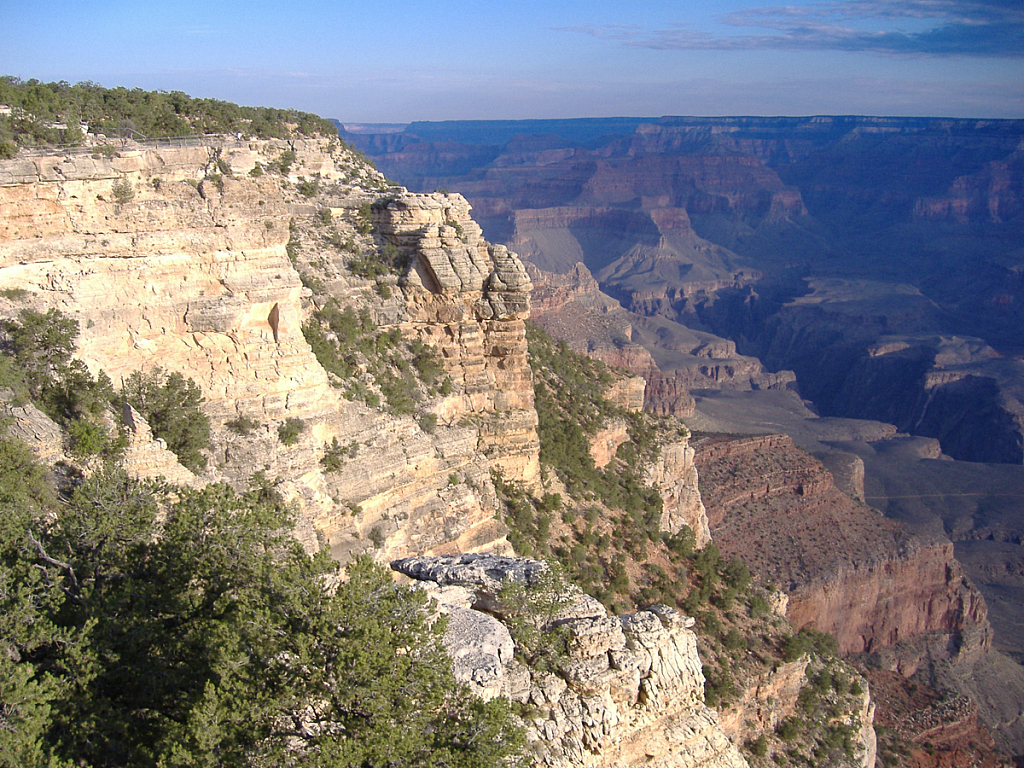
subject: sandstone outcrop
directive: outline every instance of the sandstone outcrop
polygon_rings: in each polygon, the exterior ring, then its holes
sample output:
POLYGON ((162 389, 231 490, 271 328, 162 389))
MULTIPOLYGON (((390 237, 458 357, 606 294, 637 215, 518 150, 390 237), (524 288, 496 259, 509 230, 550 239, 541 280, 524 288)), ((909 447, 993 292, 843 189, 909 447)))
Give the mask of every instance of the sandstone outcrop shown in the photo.
POLYGON ((432 195, 404 195, 381 202, 376 214, 382 236, 413 260, 402 284, 407 295, 403 323, 441 353, 447 370, 466 390, 463 398, 445 403, 446 421, 468 415, 477 416, 481 451, 510 478, 533 483, 539 474, 536 416, 533 406, 532 376, 526 358, 525 320, 530 314, 531 281, 518 257, 504 247, 485 243, 464 198, 437 193, 432 195))
POLYGON ((154 438, 148 423, 131 405, 124 403, 122 407, 121 422, 128 432, 128 445, 125 452, 124 465, 129 474, 141 478, 162 478, 170 482, 187 487, 199 485, 198 478, 178 461, 177 456, 168 449, 165 440, 154 438))
POLYGON ((685 524, 695 533, 695 546, 702 549, 711 539, 707 513, 699 489, 698 473, 695 461, 695 450, 686 439, 663 446, 655 465, 647 469, 647 478, 659 491, 664 502, 660 530, 672 534, 678 533, 685 524))
MULTIPOLYGON (((663 605, 627 616, 608 616, 602 606, 578 596, 551 622, 567 631, 568 651, 552 671, 533 670, 517 659, 505 660, 507 646, 495 648, 493 625, 480 619, 480 649, 496 648, 478 657, 465 648, 475 645, 462 630, 470 624, 459 622, 448 641, 458 659, 478 658, 481 665, 479 679, 487 679, 497 659, 504 665, 503 693, 523 707, 528 743, 536 766, 658 766, 662 768, 746 766, 746 762, 719 727, 716 714, 703 704, 703 678, 692 620, 663 605)), ((493 606, 494 591, 509 580, 529 586, 544 572, 544 565, 535 561, 479 555, 456 558, 404 559, 391 566, 408 575, 446 585, 456 584, 475 592, 477 606, 493 606)), ((463 679, 474 680, 474 673, 463 670, 463 679)))
POLYGON ((0 393, 0 418, 4 419, 6 430, 8 435, 27 444, 32 450, 38 460, 50 465, 65 458, 63 434, 61 428, 31 403, 16 404, 5 399, 6 393, 0 393))
POLYGON ((201 388, 215 435, 207 471, 195 480, 146 437, 140 422, 128 455, 139 473, 192 482, 229 481, 241 489, 257 471, 300 510, 297 534, 309 547, 322 537, 339 558, 370 549, 383 558, 417 552, 506 548, 504 527, 493 518, 496 501, 489 477, 492 462, 510 476, 529 481, 537 472, 537 438, 523 322, 529 311, 530 281, 514 253, 483 242, 462 197, 415 196, 389 186, 379 174, 335 142, 312 140, 288 142, 217 139, 198 145, 129 145, 110 157, 79 153, 35 156, 0 162, 0 286, 16 298, 0 298, 3 316, 16 317, 19 310, 56 308, 79 323, 78 355, 93 371, 104 370, 116 384, 133 371, 160 368, 192 378, 201 388), (335 271, 330 287, 342 301, 371 312, 381 330, 395 328, 435 346, 451 375, 454 391, 422 406, 437 417, 437 428, 428 433, 413 419, 384 417, 380 411, 342 398, 302 335, 301 326, 314 306, 296 268, 303 263, 334 264, 338 253, 310 240, 300 262, 289 243, 320 218, 321 209, 336 213, 336 224, 369 249, 392 243, 414 265, 395 298, 373 300, 372 283, 335 271), (327 472, 320 461, 333 440, 348 450, 336 471, 327 472), (268 171, 287 150, 296 154, 287 176, 268 171), (373 206, 369 234, 360 235, 356 221, 364 204, 373 206), (278 432, 285 423, 301 424, 297 440, 285 445, 278 432), (297 192, 299 181, 316 179, 316 197, 297 192), (240 418, 247 424, 244 435, 227 425, 240 418))

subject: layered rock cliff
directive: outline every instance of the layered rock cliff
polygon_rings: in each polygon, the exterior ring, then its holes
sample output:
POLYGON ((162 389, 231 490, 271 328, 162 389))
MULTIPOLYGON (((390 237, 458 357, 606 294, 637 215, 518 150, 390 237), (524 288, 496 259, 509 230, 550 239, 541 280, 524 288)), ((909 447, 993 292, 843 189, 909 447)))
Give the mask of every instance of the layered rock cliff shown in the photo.
POLYGON ((901 431, 939 439, 944 453, 962 461, 1024 463, 1024 363, 996 352, 984 339, 931 332, 941 309, 910 285, 892 285, 875 281, 810 280, 808 293, 787 303, 761 330, 760 353, 768 365, 792 367, 798 375, 802 394, 815 402, 822 414, 880 420, 895 424, 901 431))
POLYGON ((524 716, 529 749, 537 766, 633 766, 737 768, 748 764, 721 729, 715 712, 704 705, 704 680, 692 620, 665 605, 628 615, 609 616, 599 603, 569 589, 556 613, 541 629, 546 632, 560 631, 567 647, 548 671, 531 667, 516 654, 516 644, 499 619, 510 611, 500 600, 501 589, 513 584, 538 591, 544 569, 540 562, 480 555, 445 558, 409 558, 392 563, 393 569, 444 588, 436 594, 449 618, 447 645, 455 658, 463 660, 460 670, 463 681, 485 690, 499 691, 526 708, 524 716))
POLYGON ((743 556, 755 571, 781 585, 789 594, 787 616, 796 627, 809 626, 834 636, 841 650, 867 660, 871 665, 971 698, 999 747, 1010 752, 1020 749, 1020 698, 1024 682, 1019 666, 992 648, 992 633, 985 599, 964 574, 951 543, 942 535, 915 533, 835 490, 831 475, 810 455, 794 447, 789 437, 777 435, 740 438, 713 438, 697 442, 697 465, 713 538, 722 551, 743 556))
POLYGON ((535 285, 533 319, 554 337, 566 341, 574 350, 642 376, 646 382, 644 408, 658 415, 688 416, 694 412, 690 389, 783 389, 791 386, 795 376, 789 371, 767 372, 757 359, 738 354, 734 343, 706 332, 688 328, 669 317, 626 309, 600 289, 598 282, 581 262, 564 274, 545 272, 529 262, 527 266, 535 285))
POLYGON ((215 437, 204 482, 225 479, 243 487, 258 470, 301 507, 299 534, 310 544, 322 536, 340 557, 360 549, 381 548, 380 555, 503 545, 503 527, 495 521, 488 455, 508 474, 528 481, 537 472, 537 441, 523 325, 528 309, 529 280, 513 253, 483 243, 462 198, 444 203, 388 187, 382 177, 333 141, 213 142, 210 146, 128 147, 111 157, 83 154, 32 157, 2 163, 0 260, 1 312, 11 318, 24 308, 57 309, 79 322, 78 355, 95 371, 104 370, 116 383, 133 371, 160 368, 192 378, 201 388, 215 437), (437 417, 439 426, 429 434, 412 418, 383 418, 379 411, 341 397, 303 337, 301 327, 313 305, 288 246, 301 240, 297 233, 323 209, 338 211, 337 224, 370 250, 379 236, 402 248, 413 267, 398 296, 383 302, 367 281, 338 275, 323 247, 310 247, 301 263, 318 262, 337 279, 334 287, 347 302, 370 312, 380 333, 394 328, 436 346, 452 376, 453 391, 422 406, 437 417), (352 454, 338 471, 328 473, 320 461, 334 439, 352 454), (285 445, 277 432, 289 420, 301 426, 297 441, 285 445), (362 205, 373 204, 371 231, 360 235, 362 205), (286 174, 271 171, 288 152, 295 157, 286 174), (252 426, 241 435, 227 424, 242 417, 252 426))
MULTIPOLYGON (((808 454, 800 450, 785 435, 709 440, 698 443, 698 461, 713 538, 723 551, 742 555, 761 576, 779 583, 790 595, 788 615, 796 627, 811 625, 834 636, 845 653, 868 652, 920 636, 941 636, 953 654, 968 646, 985 647, 990 643, 984 599, 966 580, 948 541, 931 541, 909 536, 900 526, 836 490, 830 473, 808 454), (748 545, 752 538, 760 543, 753 552, 748 545)), ((920 659, 905 661, 907 674, 913 674, 920 659)))
MULTIPOLYGON (((195 484, 225 480, 239 487, 261 482, 295 503, 299 518, 296 533, 310 547, 323 540, 339 560, 367 550, 381 560, 403 555, 509 550, 489 470, 531 486, 539 476, 536 418, 523 323, 530 310, 531 279, 513 252, 484 242, 464 199, 454 194, 414 195, 390 186, 341 147, 330 142, 227 142, 207 146, 129 147, 111 156, 40 156, 1 164, 0 207, 5 227, 0 243, 0 315, 15 319, 21 310, 56 308, 78 322, 80 359, 119 382, 136 370, 178 372, 200 384, 214 432, 207 468, 200 477, 187 472, 131 408, 109 416, 130 428, 126 464, 138 475, 195 484), (333 300, 358 311, 380 344, 417 339, 436 354, 447 380, 446 386, 418 386, 413 412, 394 412, 353 395, 342 376, 323 367, 303 332, 333 300), (371 254, 385 254, 396 270, 361 275, 353 264, 371 254)), ((534 703, 544 714, 530 725, 541 756, 552 765, 660 764, 670 766, 744 764, 702 701, 702 674, 693 635, 683 618, 666 608, 615 618, 592 604, 566 625, 573 642, 572 664, 506 693, 534 703)), ((694 452, 683 436, 664 447, 644 478, 658 488, 666 503, 659 529, 676 533, 686 523, 706 545, 709 531, 697 484, 694 452)), ((49 458, 64 458, 58 429, 36 410, 10 406, 20 433, 49 458)), ((628 411, 644 403, 643 382, 626 377, 608 395, 628 411)), ((354 358, 352 379, 380 394, 366 356, 354 358)), ((606 450, 622 437, 608 434, 606 450)))

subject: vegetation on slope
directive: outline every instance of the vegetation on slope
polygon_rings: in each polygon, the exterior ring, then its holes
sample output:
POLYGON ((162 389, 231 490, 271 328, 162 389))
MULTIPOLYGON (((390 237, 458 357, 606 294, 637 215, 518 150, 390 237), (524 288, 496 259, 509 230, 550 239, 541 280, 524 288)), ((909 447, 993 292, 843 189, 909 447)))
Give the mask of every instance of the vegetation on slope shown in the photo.
POLYGON ((366 310, 357 314, 349 305, 342 309, 336 299, 328 299, 301 328, 320 364, 332 375, 332 384, 343 389, 345 398, 360 400, 373 407, 385 406, 390 413, 409 416, 415 412, 417 402, 427 395, 446 394, 451 391, 451 383, 434 351, 417 339, 404 339, 399 329, 382 330, 375 326, 366 310))
POLYGON ((117 456, 124 448, 127 440, 118 428, 113 426, 108 411, 111 405, 130 404, 143 415, 156 437, 164 439, 183 465, 197 473, 206 466, 205 452, 210 449, 210 424, 200 408, 203 398, 198 385, 178 373, 165 374, 159 367, 147 373, 135 372, 128 376, 121 391, 116 394, 108 377, 102 371, 94 378, 82 362, 73 356, 79 330, 77 322, 53 308, 44 313, 25 308, 17 319, 0 320, 0 389, 8 390, 13 403, 31 402, 66 430, 67 447, 75 457, 84 458, 94 455, 117 456))
POLYGON ((809 629, 794 634, 788 622, 772 610, 773 590, 753 580, 747 566, 738 558, 725 559, 713 543, 697 552, 693 532, 685 528, 674 537, 659 532, 662 503, 657 490, 643 482, 645 464, 655 459, 662 444, 686 432, 678 420, 625 413, 604 396, 618 374, 603 364, 572 352, 564 343, 556 343, 535 327, 528 334, 535 382, 542 464, 547 491, 537 496, 496 474, 495 481, 516 550, 556 562, 574 582, 618 613, 657 603, 671 604, 695 618, 706 682, 706 703, 723 711, 740 706, 749 686, 786 663, 808 657, 808 680, 795 711, 772 731, 750 722, 744 726, 746 755, 753 765, 852 765, 859 724, 855 716, 863 693, 858 673, 837 658, 834 640, 809 629), (591 438, 614 418, 627 419, 630 438, 606 469, 597 468, 589 451, 591 438))
MULTIPOLYGON (((46 468, 18 441, 0 433, 0 748, 0 765, 57 768, 76 766, 348 766, 439 765, 490 767, 518 754, 523 739, 502 702, 483 703, 454 682, 440 638, 444 624, 431 618, 423 592, 396 587, 387 571, 358 559, 342 575, 325 550, 311 556, 292 538, 292 516, 270 484, 257 477, 246 494, 218 484, 195 490, 132 480, 119 465, 119 451, 106 450, 103 465, 46 468)), ((118 396, 104 378, 94 379, 73 356, 78 325, 55 310, 43 314, 28 310, 3 324, 0 384, 8 401, 34 402, 64 428, 68 446, 80 448, 82 422, 107 436, 110 404, 131 401, 184 458, 202 459, 198 444, 209 437, 198 387, 188 379, 158 370, 130 375, 118 396)))
POLYGON ((288 510, 266 488, 238 494, 222 484, 196 491, 133 481, 111 464, 76 485, 55 489, 23 445, 3 437, 0 444, 0 592, 0 764, 24 766, 372 766, 415 765, 494 766, 518 750, 521 739, 502 704, 477 701, 455 683, 440 639, 441 623, 432 623, 421 592, 395 586, 387 573, 367 560, 353 562, 336 588, 337 566, 324 551, 310 557, 291 536, 288 510))
POLYGON ((0 105, 12 108, 9 114, 0 115, 0 158, 11 156, 18 148, 58 144, 79 144, 85 138, 79 123, 86 124, 90 133, 135 138, 237 133, 258 138, 286 138, 296 136, 337 136, 337 128, 331 121, 301 111, 259 107, 245 107, 219 100, 193 98, 179 91, 165 92, 120 87, 109 89, 88 81, 72 85, 64 81, 45 83, 32 79, 25 81, 9 75, 0 78, 0 105))

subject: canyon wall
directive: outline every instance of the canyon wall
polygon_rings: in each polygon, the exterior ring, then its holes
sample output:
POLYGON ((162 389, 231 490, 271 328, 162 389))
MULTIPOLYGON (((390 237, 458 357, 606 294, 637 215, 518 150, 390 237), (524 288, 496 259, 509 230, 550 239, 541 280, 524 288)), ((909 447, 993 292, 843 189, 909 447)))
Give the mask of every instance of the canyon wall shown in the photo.
POLYGON ((704 681, 692 619, 664 605, 628 615, 610 616, 598 602, 571 589, 559 597, 559 607, 541 631, 552 632, 557 625, 568 639, 567 654, 556 657, 549 670, 532 667, 515 654, 515 642, 500 619, 510 610, 501 603, 499 591, 512 582, 527 590, 541 588, 544 566, 538 561, 481 555, 406 559, 393 562, 391 568, 430 585, 448 619, 447 641, 451 655, 463 661, 456 674, 484 695, 502 694, 529 708, 524 716, 528 746, 535 765, 553 768, 631 766, 739 768, 748 764, 719 726, 717 714, 704 704, 704 681))
MULTIPOLYGON (((524 323, 530 312, 531 277, 513 252, 485 241, 461 195, 409 193, 388 183, 341 146, 325 140, 250 142, 219 140, 207 146, 125 147, 111 155, 41 155, 0 163, 0 317, 17 318, 24 309, 57 309, 79 323, 78 355, 94 372, 105 371, 117 385, 134 371, 178 372, 199 384, 214 433, 206 470, 197 477, 180 465, 132 408, 108 416, 130 428, 126 463, 135 474, 193 484, 226 481, 241 489, 258 482, 281 493, 297 510, 296 534, 309 548, 324 542, 340 561, 366 551, 380 561, 410 555, 509 550, 490 471, 532 486, 539 477, 537 426, 524 323), (347 396, 337 375, 324 370, 303 333, 303 325, 332 299, 367 314, 378 332, 422 341, 438 355, 452 389, 427 393, 411 414, 396 414, 347 396), (352 248, 331 245, 332 237, 364 249, 391 253, 405 268, 398 274, 360 278, 350 269, 352 248), (283 440, 281 428, 301 423, 296 440, 283 440), (285 154, 295 153, 290 169, 282 166, 285 154)), ((539 709, 528 726, 543 765, 740 766, 744 761, 703 702, 703 678, 691 621, 664 607, 615 618, 593 605, 569 622, 574 657, 558 674, 524 675, 510 664, 508 696, 539 709)), ((672 533, 689 524, 702 547, 710 539, 693 450, 681 435, 646 472, 666 500, 661 528, 672 533)), ((4 405, 15 418, 14 430, 51 458, 64 455, 57 428, 36 410, 4 405)), ((608 394, 620 406, 636 410, 646 401, 642 380, 626 377, 608 394)), ((730 343, 705 335, 691 349, 736 353, 730 343)), ((628 329, 609 311, 609 328, 628 329)), ((686 409, 680 389, 671 408, 686 409)))
MULTIPOLYGON (((795 447, 787 435, 769 435, 761 437, 707 439, 697 444, 697 460, 713 538, 724 553, 741 555, 761 577, 779 583, 790 595, 788 615, 795 627, 810 625, 835 637, 843 653, 864 653, 922 636, 941 637, 950 658, 967 646, 986 647, 991 643, 984 600, 965 578, 948 541, 910 536, 897 524, 836 490, 830 473, 811 456, 795 447)), ((923 659, 906 660, 902 671, 911 675, 923 659)))
MULTIPOLYGON (((78 356, 94 371, 105 371, 116 384, 133 371, 159 368, 189 377, 201 387, 215 438, 202 482, 225 480, 243 488, 257 470, 299 507, 298 535, 310 546, 322 537, 339 557, 370 549, 380 557, 448 548, 505 547, 503 526, 494 519, 495 499, 489 476, 491 461, 513 477, 529 481, 537 473, 537 442, 523 321, 529 310, 529 280, 513 253, 482 241, 461 197, 444 204, 388 187, 381 176, 336 143, 325 140, 250 142, 217 140, 209 146, 148 147, 132 145, 110 156, 81 154, 25 157, 0 164, 0 314, 15 318, 23 309, 58 309, 79 323, 78 356), (338 226, 356 232, 354 221, 364 203, 373 205, 382 235, 405 248, 414 267, 407 283, 390 302, 375 299, 370 282, 349 277, 336 287, 345 300, 372 313, 379 329, 397 328, 436 347, 453 376, 454 391, 422 406, 438 416, 439 427, 429 434, 411 417, 396 418, 342 397, 304 339, 300 328, 314 306, 286 246, 294 236, 296 221, 306 222, 325 207, 339 212, 338 226), (338 472, 326 472, 320 461, 333 439, 353 453, 338 472), (450 225, 466 227, 466 241, 439 238, 435 219, 443 209, 450 225), (295 444, 281 443, 277 428, 293 419, 304 425, 295 444), (266 171, 288 150, 297 157, 286 176, 266 171), (240 417, 257 425, 243 436, 226 425, 240 417), (322 189, 315 201, 297 189, 310 178, 322 189), (441 261, 458 280, 445 282, 441 261), (422 274, 441 275, 425 287, 422 274)), ((330 259, 321 249, 305 259, 330 259)))
POLYGON ((1024 401, 1019 388, 1024 269, 1020 251, 1024 171, 1021 121, 819 116, 807 118, 683 117, 417 124, 387 137, 351 134, 389 174, 412 186, 431 185, 460 190, 474 204, 491 238, 513 244, 541 269, 566 274, 580 261, 596 275, 602 289, 631 311, 660 323, 658 328, 630 339, 652 353, 665 378, 651 377, 649 395, 657 412, 684 414, 685 388, 796 386, 792 376, 773 381, 748 363, 705 361, 676 367, 669 359, 684 348, 660 343, 666 320, 732 340, 745 355, 757 355, 775 375, 796 370, 803 395, 814 401, 822 414, 886 420, 912 433, 940 438, 947 454, 962 460, 1023 463, 1024 401), (925 357, 941 352, 929 338, 978 338, 1004 358, 1000 361, 975 360, 956 371, 937 365, 943 378, 911 374, 912 361, 874 360, 867 348, 907 333, 925 357), (897 392, 893 374, 907 380, 897 392), (817 292, 814 303, 798 300, 817 292))
POLYGON ((878 420, 894 424, 902 431, 938 439, 945 454, 963 461, 1024 464, 1024 362, 1001 354, 980 338, 931 332, 940 309, 912 286, 894 286, 873 281, 810 280, 809 293, 784 305, 759 332, 758 351, 769 366, 785 365, 797 372, 802 394, 815 402, 822 414, 878 420))
POLYGON ((738 354, 735 343, 701 330, 694 330, 660 314, 651 316, 624 308, 614 299, 601 291, 599 283, 583 263, 577 263, 565 274, 549 273, 528 262, 527 267, 535 286, 533 320, 555 338, 566 341, 572 349, 643 377, 645 381, 644 409, 654 414, 685 417, 693 414, 694 402, 689 390, 706 388, 748 390, 753 389, 785 389, 791 386, 795 378, 791 371, 767 372, 756 358, 738 354))

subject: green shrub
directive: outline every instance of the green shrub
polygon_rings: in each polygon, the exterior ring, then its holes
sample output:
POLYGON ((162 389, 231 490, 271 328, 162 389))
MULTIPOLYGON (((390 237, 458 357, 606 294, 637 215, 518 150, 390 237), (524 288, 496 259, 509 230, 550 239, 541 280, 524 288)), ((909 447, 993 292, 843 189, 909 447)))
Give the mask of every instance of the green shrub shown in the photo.
POLYGON ((777 728, 776 731, 780 739, 787 742, 794 740, 804 729, 804 724, 798 717, 791 717, 782 721, 777 728))
POLYGON ((748 610, 750 618, 755 619, 759 619, 767 616, 770 611, 770 607, 767 601, 760 595, 752 595, 749 600, 748 605, 748 610))
POLYGON ((106 430, 102 425, 83 419, 77 419, 68 424, 68 434, 70 438, 72 454, 78 458, 84 458, 102 453, 110 447, 111 442, 106 430))
POLYGON ((414 391, 410 382, 403 377, 396 376, 388 372, 383 372, 377 377, 377 382, 384 397, 389 411, 397 415, 408 415, 414 413, 415 401, 414 391))
POLYGON ((559 612, 574 599, 577 589, 568 581, 565 571, 556 563, 548 563, 547 568, 536 581, 528 586, 510 580, 505 582, 498 593, 498 600, 505 612, 505 622, 515 642, 515 651, 532 670, 554 671, 568 655, 568 631, 564 625, 554 626, 552 622, 559 612))
POLYGON ((358 452, 358 445, 355 441, 351 441, 348 446, 342 446, 335 436, 330 444, 325 446, 324 456, 321 459, 321 464, 327 472, 339 471, 343 465, 346 458, 354 458, 358 452))
POLYGON ((746 564, 738 558, 732 557, 723 570, 723 577, 726 583, 738 592, 743 592, 750 586, 751 576, 749 570, 746 564))
POLYGON ((243 436, 249 436, 254 430, 260 426, 259 423, 247 416, 241 415, 225 423, 225 426, 234 433, 243 436))
POLYGON ((301 195, 307 198, 315 197, 319 192, 320 186, 319 179, 315 178, 310 179, 302 179, 297 183, 296 188, 301 195))
POLYGON ((356 230, 362 234, 368 234, 372 229, 372 209, 369 202, 363 202, 359 207, 356 214, 356 230))
POLYGON ((200 387, 192 380, 176 372, 167 374, 157 366, 149 373, 135 372, 125 379, 123 387, 118 396, 118 401, 129 403, 145 418, 155 437, 165 440, 169 449, 177 455, 180 462, 193 472, 200 472, 206 468, 207 460, 202 452, 210 449, 210 421, 200 408, 204 400, 200 387))
POLYGON ((290 234, 289 239, 286 244, 286 254, 293 266, 297 266, 300 247, 300 243, 297 230, 294 224, 294 219, 289 223, 290 234))
POLYGON ((292 165, 296 162, 297 158, 295 152, 290 149, 284 151, 277 159, 268 165, 268 169, 276 171, 282 175, 288 175, 292 165))
POLYGON ((2 348, 5 357, 0 358, 0 385, 13 391, 16 399, 28 398, 58 423, 64 426, 76 419, 99 416, 114 396, 110 379, 102 372, 93 378, 83 363, 73 357, 79 328, 77 321, 67 317, 54 308, 44 314, 31 309, 22 309, 17 320, 0 320, 0 327, 8 336, 2 348))
POLYGON ((696 543, 696 536, 693 530, 688 526, 684 526, 675 534, 664 534, 663 540, 667 548, 672 552, 681 557, 688 558, 692 556, 696 543))
POLYGON ((0 655, 0 686, 5 716, 0 758, 3 766, 37 766, 446 765, 475 768, 511 765, 523 741, 505 702, 483 702, 454 680, 441 638, 442 629, 424 592, 394 584, 390 573, 363 556, 348 564, 344 580, 327 553, 308 554, 292 536, 294 522, 264 476, 243 496, 224 484, 174 489, 132 480, 121 468, 103 467, 85 477, 59 505, 33 495, 31 486, 44 475, 27 450, 0 438, 0 502, 5 510, 0 532, 0 623, 5 650, 0 655))
POLYGON ((806 654, 813 652, 826 659, 836 658, 838 652, 835 639, 827 634, 805 627, 797 633, 789 637, 783 645, 783 657, 787 662, 794 661, 806 654))
POLYGON ((438 422, 438 416, 433 413, 424 413, 419 417, 418 422, 421 429, 428 434, 433 434, 436 430, 438 422))
POLYGON ((739 650, 745 650, 749 644, 746 636, 734 627, 726 635, 723 640, 724 647, 732 651, 739 650))
POLYGON ((119 205, 124 205, 134 199, 135 193, 131 183, 126 178, 113 183, 111 190, 114 201, 119 205))
POLYGON ((278 434, 280 442, 284 445, 290 446, 298 443, 299 437, 306 429, 306 424, 301 418, 289 417, 283 423, 278 426, 278 434))
POLYGON ((766 757, 768 750, 768 741, 764 734, 760 734, 758 738, 747 743, 748 750, 754 755, 758 757, 766 757))

